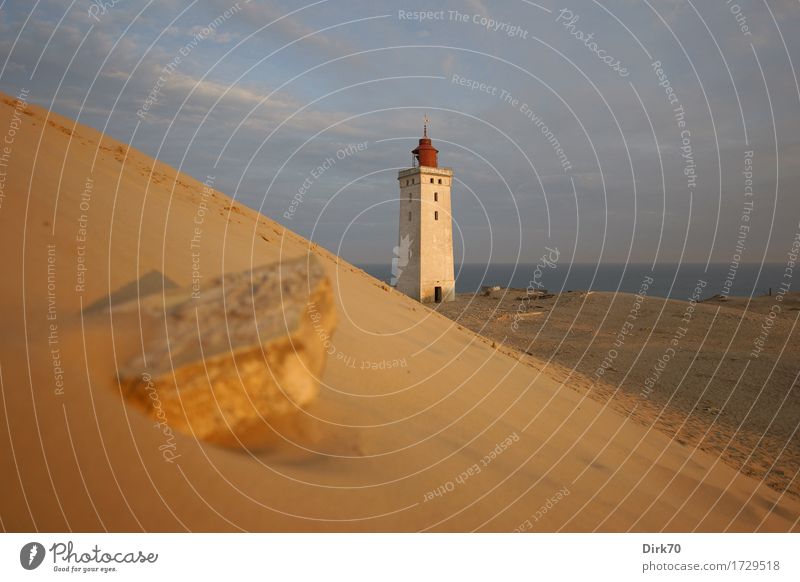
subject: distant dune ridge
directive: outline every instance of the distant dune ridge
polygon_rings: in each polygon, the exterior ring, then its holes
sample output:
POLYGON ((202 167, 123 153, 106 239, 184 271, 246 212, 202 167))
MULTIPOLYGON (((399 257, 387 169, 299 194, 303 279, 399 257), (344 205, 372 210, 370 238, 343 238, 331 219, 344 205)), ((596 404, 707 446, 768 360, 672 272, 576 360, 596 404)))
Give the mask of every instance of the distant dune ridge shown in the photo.
MULTIPOLYGON (((5 171, 0 221, 5 276, 0 304, 0 386, 2 393, 0 468, 4 476, 0 514, 4 530, 147 531, 418 531, 595 531, 780 531, 797 530, 800 504, 709 455, 676 442, 659 430, 637 423, 560 382, 545 362, 519 361, 519 353, 485 339, 400 294, 342 260, 213 189, 87 127, 30 104, 23 111, 5 171), (326 360, 317 398, 291 424, 270 423, 275 445, 259 451, 221 447, 164 427, 129 403, 117 376, 146 351, 160 321, 144 311, 168 312, 179 289, 191 290, 199 272, 204 283, 226 274, 257 272, 262 266, 317 259, 330 282, 338 322, 334 335, 322 339, 326 360), (163 274, 163 283, 137 290, 128 307, 81 312, 154 271, 163 274)), ((5 96, 0 105, 0 128, 8 127, 15 110, 15 100, 5 96)), ((198 317, 200 340, 218 327, 198 317)))
POLYGON ((777 490, 800 498, 800 439, 797 435, 800 412, 796 354, 800 353, 800 336, 795 327, 800 301, 800 292, 787 293, 778 301, 776 296, 711 298, 697 303, 623 293, 595 292, 572 292, 556 294, 530 294, 524 289, 499 289, 486 295, 458 294, 456 302, 440 307, 439 312, 458 319, 460 324, 519 351, 536 366, 544 360, 575 389, 646 426, 655 426, 682 444, 698 447, 737 469, 758 478, 777 490), (764 322, 772 314, 769 342, 758 344, 764 322), (509 321, 518 328, 514 334, 508 334, 509 321), (758 358, 751 356, 758 349, 758 358))

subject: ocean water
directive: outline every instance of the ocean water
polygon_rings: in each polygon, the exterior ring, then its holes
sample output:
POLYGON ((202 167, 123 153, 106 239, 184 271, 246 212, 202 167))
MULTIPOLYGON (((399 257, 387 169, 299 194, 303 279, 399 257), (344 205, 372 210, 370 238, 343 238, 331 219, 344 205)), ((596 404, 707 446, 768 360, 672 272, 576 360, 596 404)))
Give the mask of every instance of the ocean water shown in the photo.
MULTIPOLYGON (((706 282, 701 294, 704 299, 722 292, 727 284, 731 296, 758 296, 768 294, 771 287, 774 294, 779 285, 787 281, 784 277, 785 264, 740 264, 733 274, 729 264, 695 264, 691 263, 667 264, 616 263, 600 264, 567 264, 563 262, 550 266, 542 263, 534 264, 463 264, 456 267, 456 289, 458 293, 476 292, 484 285, 525 288, 533 282, 535 287, 541 287, 553 292, 580 290, 638 292, 646 276, 654 279, 647 291, 649 295, 688 300, 700 282, 706 282)), ((391 278, 391 264, 363 264, 358 266, 371 275, 388 283, 391 278)))

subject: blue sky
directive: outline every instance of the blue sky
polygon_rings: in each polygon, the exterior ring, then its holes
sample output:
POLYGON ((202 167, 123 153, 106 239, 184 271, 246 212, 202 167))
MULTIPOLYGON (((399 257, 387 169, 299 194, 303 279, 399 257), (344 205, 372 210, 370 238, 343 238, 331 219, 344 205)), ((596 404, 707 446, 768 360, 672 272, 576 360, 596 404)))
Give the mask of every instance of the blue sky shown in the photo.
POLYGON ((95 2, 0 2, 0 90, 10 94, 29 88, 30 100, 97 128, 203 181, 212 175, 216 187, 355 262, 390 262, 397 231, 397 170, 407 166, 427 112, 441 164, 455 169, 453 196, 457 254, 469 262, 537 260, 548 245, 579 262, 732 261, 743 223, 748 226, 743 261, 783 261, 800 226, 800 93, 793 64, 800 65, 800 4, 796 1, 579 1, 343 2, 272 2, 99 0, 95 2), (752 195, 745 196, 745 157, 752 156, 752 195), (305 182, 302 199, 289 219, 284 215, 305 182), (744 223, 745 202, 754 203, 744 223))

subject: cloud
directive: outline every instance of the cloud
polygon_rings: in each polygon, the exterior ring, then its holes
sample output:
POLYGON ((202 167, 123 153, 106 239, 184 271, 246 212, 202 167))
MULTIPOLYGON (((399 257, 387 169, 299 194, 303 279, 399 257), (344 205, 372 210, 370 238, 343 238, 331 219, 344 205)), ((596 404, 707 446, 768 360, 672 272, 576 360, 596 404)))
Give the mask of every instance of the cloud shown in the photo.
MULTIPOLYGON (((265 27, 268 33, 278 35, 282 40, 291 42, 302 38, 303 46, 310 46, 316 49, 321 49, 326 54, 332 56, 355 52, 354 48, 345 42, 323 33, 317 32, 317 28, 305 24, 302 19, 307 14, 313 12, 313 6, 296 14, 291 14, 297 7, 285 10, 279 8, 273 3, 250 2, 246 3, 240 3, 245 23, 245 28, 251 31, 259 30, 265 27)), ((216 0, 211 4, 221 8, 227 5, 226 0, 216 0)))
MULTIPOLYGON (((767 228, 775 213, 774 241, 794 233, 800 202, 794 194, 800 184, 800 98, 791 64, 800 65, 800 55, 792 33, 800 24, 800 3, 737 0, 742 16, 738 19, 727 4, 693 2, 705 25, 687 1, 649 2, 670 28, 644 2, 621 0, 604 4, 625 26, 592 3, 579 4, 580 24, 610 54, 623 56, 632 73, 625 80, 611 73, 583 43, 554 22, 554 15, 527 4, 443 1, 440 7, 514 23, 530 31, 530 39, 510 38, 467 22, 398 22, 395 4, 384 0, 367 3, 319 2, 298 11, 292 2, 239 2, 240 9, 206 35, 203 30, 236 2, 211 0, 192 5, 176 0, 152 3, 119 2, 96 22, 88 16, 89 1, 82 0, 73 7, 53 2, 31 3, 6 3, 0 13, 0 63, 9 58, 0 86, 8 94, 30 87, 33 100, 75 117, 202 178, 222 153, 216 172, 218 183, 249 204, 260 206, 268 184, 274 182, 264 208, 277 216, 308 170, 346 143, 369 141, 367 151, 332 168, 315 186, 305 209, 290 226, 307 234, 322 207, 339 187, 357 181, 329 207, 319 243, 335 248, 342 225, 371 203, 386 201, 366 217, 360 237, 373 243, 353 247, 351 260, 370 261, 396 242, 390 226, 375 230, 374 224, 394 225, 395 169, 407 165, 426 111, 432 118, 433 136, 443 163, 453 167, 464 185, 454 190, 455 214, 474 250, 486 241, 483 203, 494 231, 504 233, 496 253, 514 255, 519 207, 527 249, 546 242, 547 222, 566 253, 577 238, 579 259, 592 260, 606 235, 605 258, 624 259, 631 244, 632 223, 659 230, 662 210, 666 205, 663 256, 675 258, 682 247, 689 209, 679 129, 672 106, 650 67, 652 59, 660 59, 685 110, 700 180, 693 202, 688 252, 706 256, 715 230, 723 239, 736 229, 741 198, 741 165, 744 148, 754 149, 759 194, 756 223, 767 228), (572 173, 564 172, 550 140, 520 106, 523 102, 546 124, 570 158, 572 173), (518 102, 451 83, 455 73, 510 92, 518 102), (144 122, 135 116, 170 63, 174 63, 144 122), (785 40, 785 48, 768 9, 772 10, 785 40), (426 48, 391 48, 415 43, 433 45, 426 48), (344 22, 385 15, 392 16, 351 24, 344 22), (625 27, 650 51, 650 58, 625 27), (752 34, 742 33, 742 18, 752 34)), ((651 260, 654 243, 636 240, 636 260, 651 260)), ((717 243, 715 257, 726 262, 729 248, 717 243)), ((777 246, 768 257, 781 259, 777 246)))

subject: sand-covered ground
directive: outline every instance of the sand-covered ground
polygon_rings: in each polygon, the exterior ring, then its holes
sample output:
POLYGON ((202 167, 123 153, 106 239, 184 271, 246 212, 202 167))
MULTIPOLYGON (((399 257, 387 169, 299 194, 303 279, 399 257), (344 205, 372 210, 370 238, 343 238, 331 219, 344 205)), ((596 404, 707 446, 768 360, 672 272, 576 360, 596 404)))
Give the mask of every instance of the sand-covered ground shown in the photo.
MULTIPOLYGON (((10 531, 240 531, 532 530, 547 531, 785 531, 798 529, 800 502, 718 460, 717 456, 677 442, 656 423, 648 425, 594 399, 542 359, 523 363, 514 349, 499 346, 410 299, 230 198, 96 131, 42 109, 3 97, 0 101, 0 132, 15 126, 0 202, 0 246, 3 250, 3 283, 0 287, 0 429, 0 525, 10 531), (275 427, 277 445, 266 450, 244 451, 208 444, 180 432, 167 440, 161 427, 126 403, 117 380, 117 370, 135 361, 152 339, 136 311, 107 308, 149 293, 151 305, 165 289, 190 288, 195 271, 208 278, 311 253, 321 261, 333 285, 338 321, 317 400, 291 423, 275 427), (199 256, 192 243, 199 227, 199 256)), ((625 363, 647 344, 639 334, 625 349, 625 363)), ((579 351, 577 336, 595 332, 588 324, 570 333, 576 337, 565 349, 579 351)))
POLYGON ((521 360, 559 375, 569 386, 647 426, 655 427, 681 444, 704 450, 733 467, 765 482, 778 491, 800 496, 800 433, 800 387, 798 375, 800 292, 750 298, 714 296, 703 286, 696 296, 707 300, 674 301, 643 294, 574 291, 558 294, 532 294, 523 289, 500 289, 489 293, 459 294, 456 301, 436 306, 439 312, 499 343, 519 350, 521 360))

